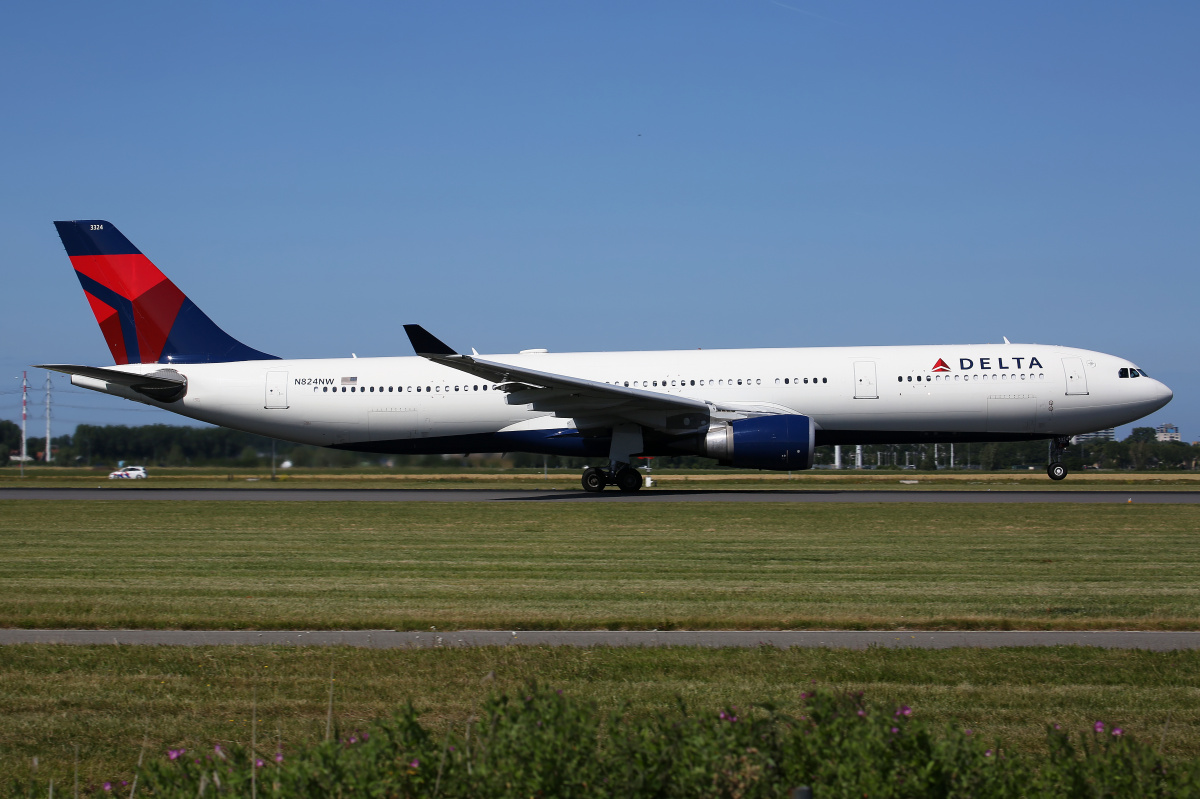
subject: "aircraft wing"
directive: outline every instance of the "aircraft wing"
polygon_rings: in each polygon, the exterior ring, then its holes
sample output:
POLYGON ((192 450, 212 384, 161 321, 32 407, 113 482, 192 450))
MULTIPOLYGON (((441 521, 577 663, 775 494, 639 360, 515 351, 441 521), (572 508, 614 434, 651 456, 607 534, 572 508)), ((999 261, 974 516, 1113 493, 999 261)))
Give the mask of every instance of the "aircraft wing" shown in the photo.
POLYGON ((506 402, 511 405, 531 405, 534 411, 550 412, 559 417, 575 419, 578 427, 604 426, 622 422, 632 422, 663 430, 684 431, 697 429, 707 424, 711 415, 720 409, 701 399, 661 393, 531 369, 460 354, 418 325, 405 325, 405 329, 417 354, 437 363, 474 375, 497 384, 496 388, 507 393, 506 402))

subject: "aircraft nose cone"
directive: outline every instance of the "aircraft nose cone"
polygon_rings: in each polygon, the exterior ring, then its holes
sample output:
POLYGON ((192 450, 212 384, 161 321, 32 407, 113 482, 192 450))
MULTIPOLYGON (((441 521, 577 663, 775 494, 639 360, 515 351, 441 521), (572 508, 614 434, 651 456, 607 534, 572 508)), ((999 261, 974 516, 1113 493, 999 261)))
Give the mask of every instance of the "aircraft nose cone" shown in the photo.
POLYGON ((1173 393, 1171 389, 1161 382, 1154 380, 1152 387, 1152 400, 1155 411, 1169 403, 1173 397, 1173 393))

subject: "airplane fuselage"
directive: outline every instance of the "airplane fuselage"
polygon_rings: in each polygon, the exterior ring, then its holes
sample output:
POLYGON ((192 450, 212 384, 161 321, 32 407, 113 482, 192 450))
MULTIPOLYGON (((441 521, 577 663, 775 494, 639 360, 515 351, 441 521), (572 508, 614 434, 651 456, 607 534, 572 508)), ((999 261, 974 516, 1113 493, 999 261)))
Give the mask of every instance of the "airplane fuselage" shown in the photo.
MULTIPOLYGON (((487 356, 490 361, 712 403, 749 414, 801 414, 813 418, 817 445, 1026 440, 1066 436, 1127 424, 1165 405, 1172 393, 1164 384, 1142 374, 1126 359, 1098 352, 1050 345, 1007 344, 561 353, 538 352, 487 356)), ((519 451, 599 457, 609 451, 607 431, 578 430, 569 413, 538 410, 534 404, 514 404, 494 383, 420 357, 240 361, 166 366, 187 377, 187 394, 172 402, 157 402, 125 387, 74 375, 74 382, 210 423, 300 443, 362 451, 401 454, 519 451)), ((645 455, 684 454, 670 437, 647 437, 645 455)), ((128 364, 124 371, 153 374, 164 364, 128 364)))

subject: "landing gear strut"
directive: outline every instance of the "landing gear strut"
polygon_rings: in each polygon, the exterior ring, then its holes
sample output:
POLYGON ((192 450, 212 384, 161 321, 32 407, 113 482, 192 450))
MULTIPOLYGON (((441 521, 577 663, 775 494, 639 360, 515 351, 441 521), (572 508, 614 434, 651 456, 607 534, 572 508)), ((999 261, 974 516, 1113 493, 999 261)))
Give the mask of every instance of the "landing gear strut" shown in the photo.
POLYGON ((585 491, 596 493, 602 492, 607 485, 616 485, 621 492, 635 492, 641 489, 643 483, 641 474, 633 467, 619 464, 615 472, 597 467, 590 467, 584 470, 582 477, 582 486, 585 491))
POLYGON ((1057 481, 1063 480, 1068 475, 1068 470, 1061 461, 1064 450, 1070 445, 1070 437, 1063 436, 1059 436, 1054 438, 1051 445, 1050 462, 1047 468, 1047 473, 1050 479, 1057 481))

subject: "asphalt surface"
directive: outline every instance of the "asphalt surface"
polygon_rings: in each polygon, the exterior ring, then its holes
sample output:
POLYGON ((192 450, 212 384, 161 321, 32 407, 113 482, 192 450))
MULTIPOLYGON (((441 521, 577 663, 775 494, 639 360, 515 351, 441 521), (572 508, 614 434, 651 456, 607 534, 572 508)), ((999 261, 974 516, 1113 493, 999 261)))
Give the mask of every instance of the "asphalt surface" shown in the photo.
POLYGON ((870 647, 940 649, 963 647, 969 648, 1079 646, 1160 651, 1200 649, 1200 632, 1116 631, 673 631, 503 631, 402 632, 387 630, 324 631, 25 630, 0 629, 0 644, 155 645, 197 646, 240 645, 353 646, 385 649, 490 646, 724 647, 829 648, 865 649, 870 647))
POLYGON ((1200 491, 1036 490, 861 490, 675 490, 653 489, 627 494, 610 489, 598 494, 572 490, 384 489, 196 488, 142 488, 123 485, 119 487, 75 488, 34 487, 0 488, 0 499, 78 500, 291 501, 417 502, 541 501, 566 502, 670 503, 677 502, 801 503, 917 503, 966 504, 990 503, 1183 504, 1200 504, 1200 491))

